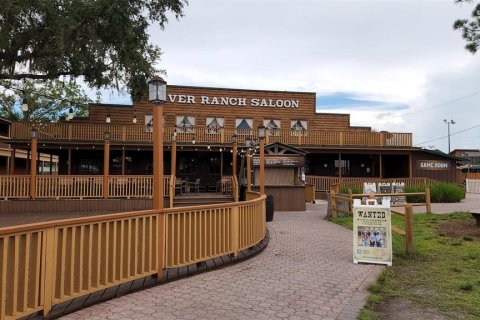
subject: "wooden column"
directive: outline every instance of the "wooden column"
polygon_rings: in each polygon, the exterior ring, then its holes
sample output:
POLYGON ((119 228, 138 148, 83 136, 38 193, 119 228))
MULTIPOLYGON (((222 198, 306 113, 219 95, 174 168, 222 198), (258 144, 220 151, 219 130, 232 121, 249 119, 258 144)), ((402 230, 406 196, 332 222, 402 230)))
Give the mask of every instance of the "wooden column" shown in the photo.
POLYGON ((176 169, 176 136, 174 136, 176 135, 172 136, 171 151, 171 182, 169 183, 173 184, 173 186, 170 190, 170 207, 173 208, 173 204, 175 195, 175 189, 176 169))
POLYGON ((157 232, 158 246, 158 260, 157 264, 158 272, 158 279, 162 280, 163 276, 165 248, 165 217, 163 211, 164 205, 163 164, 163 107, 160 105, 153 105, 153 210, 158 212, 157 232))
POLYGON ((109 135, 106 134, 104 141, 104 154, 103 175, 103 195, 104 199, 108 199, 109 197, 109 173, 110 153, 110 139, 109 135))
POLYGON ((247 165, 247 191, 251 191, 251 159, 250 152, 248 149, 246 157, 247 165))
POLYGON ((379 155, 379 178, 382 179, 383 179, 383 164, 382 160, 383 158, 381 152, 379 155))
POLYGON ((12 149, 11 150, 10 160, 9 167, 9 175, 13 175, 15 172, 15 163, 16 149, 14 148, 12 149))
POLYGON ((233 144, 233 148, 232 165, 232 175, 235 176, 237 175, 237 163, 238 149, 237 142, 234 142, 233 144))
POLYGON ((412 178, 413 176, 413 167, 412 152, 410 152, 409 155, 409 177, 412 178))
POLYGON ((338 177, 341 178, 342 176, 342 160, 341 153, 339 153, 338 156, 339 156, 338 161, 339 162, 338 169, 339 170, 338 173, 338 177))
POLYGON ((264 138, 260 138, 259 141, 260 139, 260 192, 263 196, 265 193, 265 158, 264 147, 265 143, 264 138))
POLYGON ((36 186, 37 166, 37 158, 38 154, 37 149, 38 140, 36 136, 36 133, 34 134, 32 129, 31 149, 30 160, 30 197, 33 199, 37 198, 36 197, 36 186))
POLYGON ((162 210, 164 206, 164 201, 163 197, 164 193, 163 178, 163 127, 162 123, 163 113, 163 107, 160 105, 154 105, 153 108, 153 169, 154 176, 153 181, 154 184, 153 189, 153 210, 162 210))
POLYGON ((71 166, 72 154, 72 150, 69 146, 68 150, 68 154, 67 169, 67 175, 71 175, 71 166))
POLYGON ((125 149, 123 146, 122 150, 121 159, 121 175, 125 175, 125 149))

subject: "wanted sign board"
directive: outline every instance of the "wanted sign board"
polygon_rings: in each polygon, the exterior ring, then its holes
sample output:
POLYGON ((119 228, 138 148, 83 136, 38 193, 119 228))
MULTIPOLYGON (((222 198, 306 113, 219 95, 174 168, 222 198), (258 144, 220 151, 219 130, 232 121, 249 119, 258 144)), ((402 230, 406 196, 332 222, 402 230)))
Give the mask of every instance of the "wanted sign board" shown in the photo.
POLYGON ((366 205, 361 205, 360 199, 355 199, 353 210, 353 260, 355 264, 361 263, 384 264, 390 266, 392 265, 392 242, 391 221, 390 202, 385 198, 381 206, 374 200, 368 200, 366 205))

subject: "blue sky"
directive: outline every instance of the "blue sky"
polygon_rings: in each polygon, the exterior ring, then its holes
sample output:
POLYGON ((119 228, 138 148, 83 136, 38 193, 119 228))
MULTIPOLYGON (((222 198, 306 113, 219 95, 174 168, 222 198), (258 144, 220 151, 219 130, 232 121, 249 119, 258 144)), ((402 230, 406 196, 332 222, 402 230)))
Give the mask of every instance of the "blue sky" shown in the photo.
MULTIPOLYGON (((151 40, 162 48, 163 54, 157 66, 166 70, 166 79, 170 84, 255 89, 317 92, 317 108, 318 112, 350 113, 352 125, 370 126, 374 129, 396 132, 413 132, 414 143, 435 140, 419 146, 430 146, 447 151, 447 128, 442 119, 453 119, 457 122, 452 127, 452 148, 480 148, 480 128, 468 129, 480 124, 480 95, 471 95, 480 90, 480 53, 475 56, 463 50, 465 44, 460 33, 451 29, 455 19, 469 17, 473 4, 456 5, 453 0, 218 0, 194 0, 185 10, 185 16, 178 21, 172 17, 164 30, 154 26, 150 30, 151 40)), ((129 103, 128 98, 108 93, 102 97, 105 103, 129 103)))

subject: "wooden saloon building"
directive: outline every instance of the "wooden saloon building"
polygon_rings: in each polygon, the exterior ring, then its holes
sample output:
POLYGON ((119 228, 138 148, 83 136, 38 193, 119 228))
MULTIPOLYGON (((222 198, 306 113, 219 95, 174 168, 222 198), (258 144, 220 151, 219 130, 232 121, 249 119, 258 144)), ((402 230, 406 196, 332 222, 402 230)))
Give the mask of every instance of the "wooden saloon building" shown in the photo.
MULTIPOLYGON (((193 190, 200 192, 219 191, 219 183, 225 177, 231 175, 234 166, 241 185, 244 181, 245 164, 246 141, 251 140, 254 144, 249 149, 257 158, 258 126, 263 125, 267 129, 265 138, 267 165, 273 168, 266 177, 267 188, 282 185, 302 186, 302 176, 306 175, 308 181, 316 184, 317 191, 327 191, 330 184, 342 178, 429 178, 442 181, 455 181, 456 157, 412 147, 412 133, 376 132, 369 127, 350 126, 350 114, 319 113, 316 109, 316 94, 312 92, 295 92, 215 88, 169 85, 167 89, 167 102, 163 105, 164 127, 164 175, 171 176, 171 149, 172 139, 176 139, 176 178, 192 183, 193 190), (238 157, 233 160, 233 147, 238 145, 238 157), (293 156, 297 161, 282 161, 293 156), (295 167, 287 172, 280 169, 295 167)), ((29 168, 16 155, 30 149, 31 130, 35 128, 38 138, 38 153, 55 159, 55 165, 46 166, 53 169, 40 171, 38 176, 73 176, 146 177, 151 175, 153 170, 152 147, 152 105, 146 101, 129 105, 90 104, 88 118, 75 117, 69 121, 34 124, 9 122, 8 135, 2 141, 9 144, 9 150, 3 152, 0 162, 5 175, 28 174, 29 168), (108 153, 104 151, 108 139, 108 153)), ((259 185, 258 177, 251 182, 255 185, 259 185)), ((251 169, 255 173, 254 164, 251 169)))

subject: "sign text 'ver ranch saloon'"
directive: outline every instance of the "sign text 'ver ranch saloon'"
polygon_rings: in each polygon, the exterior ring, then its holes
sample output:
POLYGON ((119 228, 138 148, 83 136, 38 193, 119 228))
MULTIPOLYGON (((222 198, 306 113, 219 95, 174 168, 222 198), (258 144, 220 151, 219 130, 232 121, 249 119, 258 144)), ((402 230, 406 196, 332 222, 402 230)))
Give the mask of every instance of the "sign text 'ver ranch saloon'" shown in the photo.
POLYGON ((169 102, 173 103, 186 104, 218 105, 221 106, 242 106, 261 107, 284 108, 299 108, 299 100, 283 99, 272 99, 258 98, 230 97, 203 96, 169 94, 168 96, 169 102))

